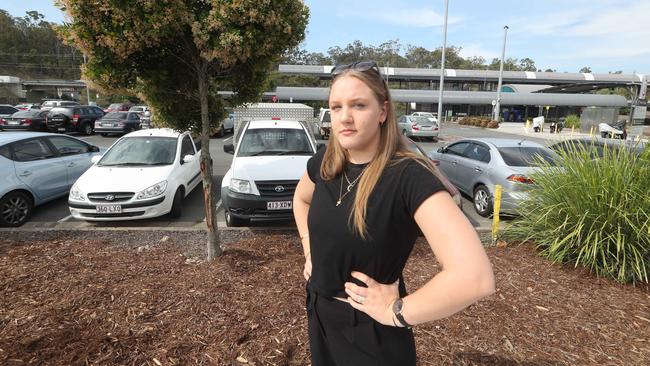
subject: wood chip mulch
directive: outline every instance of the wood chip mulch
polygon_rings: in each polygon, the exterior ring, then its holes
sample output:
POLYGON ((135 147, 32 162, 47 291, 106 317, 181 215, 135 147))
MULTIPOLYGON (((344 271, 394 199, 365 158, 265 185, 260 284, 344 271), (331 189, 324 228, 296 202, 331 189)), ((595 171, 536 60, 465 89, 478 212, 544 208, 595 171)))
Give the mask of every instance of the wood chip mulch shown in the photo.
MULTIPOLYGON (((0 365, 309 365, 309 358, 304 307, 304 282, 301 276, 302 258, 295 235, 271 234, 253 236, 228 244, 222 257, 210 263, 183 255, 182 243, 152 242, 136 247, 105 240, 0 241, 0 365)), ((597 278, 585 271, 551 264, 536 256, 533 246, 523 246, 487 249, 495 270, 498 290, 494 295, 447 319, 417 326, 415 330, 419 364, 531 365, 650 365, 650 288, 646 285, 635 287, 597 278)), ((426 243, 420 239, 404 273, 410 290, 419 287, 440 269, 426 243)))

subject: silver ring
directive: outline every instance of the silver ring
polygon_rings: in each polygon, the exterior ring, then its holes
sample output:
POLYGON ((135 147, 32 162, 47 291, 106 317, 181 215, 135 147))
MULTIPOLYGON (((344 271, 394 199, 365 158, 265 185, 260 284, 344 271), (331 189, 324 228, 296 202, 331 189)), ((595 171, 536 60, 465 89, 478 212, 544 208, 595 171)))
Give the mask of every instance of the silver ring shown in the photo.
POLYGON ((363 304, 365 300, 365 297, 361 296, 358 296, 357 301, 358 303, 363 304))

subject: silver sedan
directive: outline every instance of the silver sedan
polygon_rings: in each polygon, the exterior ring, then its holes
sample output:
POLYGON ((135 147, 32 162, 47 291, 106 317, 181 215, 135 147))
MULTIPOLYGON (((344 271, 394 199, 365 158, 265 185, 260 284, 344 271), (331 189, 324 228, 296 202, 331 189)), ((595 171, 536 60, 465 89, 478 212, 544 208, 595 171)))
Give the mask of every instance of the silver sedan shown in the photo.
POLYGON ((536 165, 537 159, 543 159, 553 164, 557 159, 557 155, 551 150, 546 147, 535 142, 525 140, 497 138, 470 138, 460 140, 434 151, 427 153, 430 158, 439 162, 439 168, 460 191, 472 197, 475 210, 480 216, 489 217, 493 211, 493 198, 496 185, 502 185, 501 213, 516 215, 518 203, 528 198, 528 190, 533 182, 529 175, 540 169, 536 165))

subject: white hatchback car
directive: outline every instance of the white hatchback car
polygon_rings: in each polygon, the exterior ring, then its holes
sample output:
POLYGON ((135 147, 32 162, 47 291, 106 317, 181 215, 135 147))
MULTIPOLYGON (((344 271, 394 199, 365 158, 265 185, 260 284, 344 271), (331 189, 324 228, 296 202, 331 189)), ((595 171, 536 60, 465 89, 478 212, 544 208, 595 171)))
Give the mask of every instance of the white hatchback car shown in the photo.
POLYGON ((95 164, 79 178, 71 188, 68 200, 69 209, 73 218, 90 221, 110 221, 152 218, 168 214, 173 218, 181 217, 182 201, 201 181, 200 176, 199 153, 189 133, 182 133, 169 129, 148 129, 129 133, 114 143, 101 158, 97 157, 93 159, 95 164))

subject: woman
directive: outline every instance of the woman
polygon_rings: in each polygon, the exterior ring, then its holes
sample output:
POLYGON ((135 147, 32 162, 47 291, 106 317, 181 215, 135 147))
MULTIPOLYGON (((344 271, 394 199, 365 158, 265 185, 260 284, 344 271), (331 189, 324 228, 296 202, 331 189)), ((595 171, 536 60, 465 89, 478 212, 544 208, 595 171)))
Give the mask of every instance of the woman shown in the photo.
POLYGON ((494 292, 494 280, 491 266, 475 231, 436 176, 430 162, 410 152, 399 134, 387 85, 375 62, 367 61, 334 67, 329 97, 332 131, 330 143, 310 159, 294 195, 293 209, 305 256, 304 276, 307 281, 307 311, 312 365, 416 365, 414 340, 411 326, 446 317, 494 292), (420 229, 444 269, 418 290, 408 295, 402 277, 402 272, 420 229))

